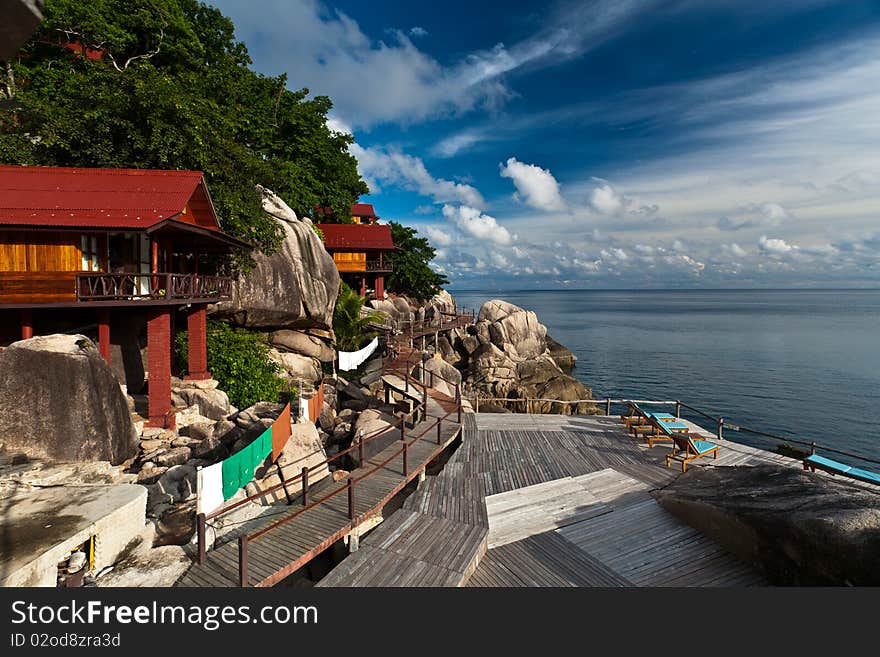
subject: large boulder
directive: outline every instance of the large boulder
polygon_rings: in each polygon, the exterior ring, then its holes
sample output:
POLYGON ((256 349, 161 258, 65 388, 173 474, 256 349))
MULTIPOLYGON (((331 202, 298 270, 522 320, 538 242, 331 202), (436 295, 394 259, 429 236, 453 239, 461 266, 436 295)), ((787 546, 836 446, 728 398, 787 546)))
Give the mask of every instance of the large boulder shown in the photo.
POLYGON ((284 329, 269 334, 269 343, 279 351, 286 351, 317 359, 322 362, 332 362, 335 357, 335 351, 326 341, 304 332, 284 329))
POLYGON ((790 467, 764 465, 752 467, 695 467, 654 495, 666 510, 713 539, 743 560, 754 565, 772 582, 782 585, 841 585, 880 586, 880 496, 843 480, 790 467))
POLYGON ((92 342, 82 335, 63 335, 59 334, 32 338, 14 343, 0 353, 0 442, 9 451, 19 451, 33 457, 59 461, 89 462, 104 461, 119 464, 137 453, 139 444, 126 399, 115 376, 92 342))
POLYGON ((300 380, 311 383, 315 383, 319 381, 323 378, 320 362, 314 358, 290 352, 280 352, 276 349, 270 347, 269 352, 269 358, 280 366, 284 372, 282 373, 289 379, 295 381, 300 380))
POLYGON ((231 301, 218 303, 214 311, 216 316, 243 327, 258 329, 300 329, 315 328, 332 330, 332 318, 339 287, 340 279, 336 266, 308 219, 299 220, 296 215, 282 200, 269 190, 257 184, 257 189, 262 195, 262 209, 276 219, 283 235, 283 240, 278 251, 271 255, 253 253, 254 268, 234 282, 231 301))
POLYGON ((388 297, 382 301, 374 300, 369 301, 369 305, 375 310, 382 312, 390 323, 400 330, 407 329, 414 320, 415 316, 408 300, 404 297, 388 297))
POLYGON ((563 372, 569 373, 575 368, 577 357, 573 352, 548 335, 546 337, 548 353, 563 372))
POLYGON ((450 397, 455 398, 456 394, 456 386, 461 384, 461 374, 453 365, 446 362, 438 357, 427 359, 423 364, 426 374, 423 382, 428 384, 438 391, 450 397))

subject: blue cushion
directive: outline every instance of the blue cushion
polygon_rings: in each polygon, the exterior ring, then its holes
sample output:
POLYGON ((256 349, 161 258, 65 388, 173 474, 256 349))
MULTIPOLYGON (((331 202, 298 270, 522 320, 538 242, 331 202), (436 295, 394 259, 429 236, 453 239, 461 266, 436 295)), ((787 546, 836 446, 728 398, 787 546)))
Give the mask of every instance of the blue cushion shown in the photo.
POLYGON ((695 448, 697 452, 701 454, 707 451, 709 451, 718 447, 716 444, 707 441, 697 440, 691 440, 691 445, 695 448))
POLYGON ((880 484, 880 474, 859 468, 852 468, 846 473, 848 476, 870 481, 874 483, 880 484))
POLYGON ((671 419, 675 419, 676 416, 673 415, 668 413, 650 413, 649 416, 653 417, 658 420, 662 418, 671 419))
POLYGON ((677 429, 689 429, 688 425, 682 422, 667 422, 669 421, 662 422, 658 421, 658 424, 668 430, 677 429))
POLYGON ((852 467, 843 463, 814 454, 809 456, 805 460, 805 462, 837 473, 844 474, 850 471, 852 467))

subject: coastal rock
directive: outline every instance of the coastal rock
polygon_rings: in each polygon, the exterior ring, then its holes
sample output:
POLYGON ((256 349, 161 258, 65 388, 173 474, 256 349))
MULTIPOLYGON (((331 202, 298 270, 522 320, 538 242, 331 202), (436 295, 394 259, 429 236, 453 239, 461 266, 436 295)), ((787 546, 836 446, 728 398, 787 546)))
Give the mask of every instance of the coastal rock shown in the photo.
POLYGON ((82 335, 63 335, 59 334, 32 338, 13 343, 0 353, 0 441, 7 451, 20 452, 30 457, 73 462, 108 461, 117 465, 137 454, 139 444, 126 399, 115 376, 92 342, 82 335))
POLYGON ((332 318, 339 287, 340 278, 335 264, 308 220, 297 220, 296 214, 274 193, 258 185, 257 190, 261 193, 263 210, 276 219, 283 236, 283 240, 278 251, 271 255, 256 252, 252 255, 255 265, 247 275, 241 276, 233 283, 231 301, 218 303, 214 311, 215 316, 243 327, 257 329, 299 329, 316 328, 332 331, 332 318))
POLYGON ((223 419, 233 411, 227 393, 217 388, 205 389, 194 387, 182 387, 173 390, 178 395, 187 407, 195 406, 201 416, 215 421, 223 419))
POLYGON ((323 376, 320 363, 317 359, 290 352, 280 352, 276 349, 270 347, 269 352, 269 358, 278 364, 283 370, 288 379, 295 380, 302 380, 306 382, 313 383, 320 381, 323 376))
POLYGON ((453 365, 446 362, 439 358, 430 358, 425 361, 423 365, 426 372, 435 374, 432 380, 431 374, 426 374, 424 381, 438 391, 452 398, 456 398, 456 384, 461 385, 461 374, 453 365))
POLYGON ((386 317, 396 328, 401 329, 407 328, 414 319, 413 311, 407 299, 403 297, 389 297, 382 301, 376 300, 369 301, 369 305, 374 309, 383 313, 386 317))
POLYGON ((156 525, 156 531, 153 546, 157 547, 169 545, 184 545, 189 542, 195 533, 196 501, 193 500, 185 504, 175 506, 163 512, 156 525))
POLYGON ((880 496, 837 478, 789 467, 762 465, 750 467, 695 467, 655 494, 660 505, 684 522, 710 537, 743 560, 756 566, 771 582, 781 585, 835 585, 880 586, 880 496))
POLYGON ((564 373, 569 373, 575 368, 577 357, 567 348, 548 335, 546 335, 546 342, 549 355, 564 373))
POLYGON ((300 331, 282 330, 269 334, 269 343, 279 351, 288 351, 319 360, 323 362, 332 362, 335 357, 335 351, 327 342, 319 338, 300 331))

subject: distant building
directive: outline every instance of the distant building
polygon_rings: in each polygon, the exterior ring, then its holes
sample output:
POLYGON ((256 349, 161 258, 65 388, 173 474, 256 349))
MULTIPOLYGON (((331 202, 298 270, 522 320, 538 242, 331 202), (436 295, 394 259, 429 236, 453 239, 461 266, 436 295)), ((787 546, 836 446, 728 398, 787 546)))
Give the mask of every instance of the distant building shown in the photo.
MULTIPOLYGON (((0 324, 6 332, 2 339, 19 337, 8 334, 19 327, 22 340, 41 332, 54 332, 59 325, 79 327, 97 324, 99 352, 111 364, 111 336, 111 323, 124 332, 139 333, 146 321, 149 426, 169 426, 173 421, 170 392, 175 317, 182 314, 189 332, 188 379, 208 379, 206 349, 206 305, 230 298, 232 279, 215 274, 218 257, 251 246, 222 232, 202 172, 189 171, 0 166, 0 324)), ((143 365, 135 342, 135 350, 122 348, 116 374, 136 393, 143 385, 143 365)))
POLYGON ((385 275, 393 271, 392 263, 388 257, 395 248, 392 238, 390 226, 375 223, 378 218, 371 204, 353 204, 351 211, 353 224, 316 224, 324 236, 324 247, 332 255, 342 279, 363 296, 367 296, 371 289, 376 299, 381 300, 385 299, 385 275))

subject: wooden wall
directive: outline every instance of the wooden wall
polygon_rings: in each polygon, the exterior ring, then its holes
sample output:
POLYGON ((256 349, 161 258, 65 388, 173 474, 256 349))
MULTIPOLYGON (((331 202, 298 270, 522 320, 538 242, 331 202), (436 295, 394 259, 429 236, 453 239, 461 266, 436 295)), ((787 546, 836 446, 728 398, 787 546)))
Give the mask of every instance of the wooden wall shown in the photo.
POLYGON ((213 229, 219 229, 219 226, 214 215, 208 198, 204 191, 203 187, 199 185, 185 207, 182 214, 179 218, 180 221, 202 227, 213 229))
POLYGON ((80 245, 81 235, 75 232, 49 231, 0 231, 0 272, 39 272, 80 271, 82 266, 82 255, 80 245))
POLYGON ((333 253, 333 258, 339 272, 350 271, 364 272, 366 268, 366 252, 351 252, 339 251, 333 253))

